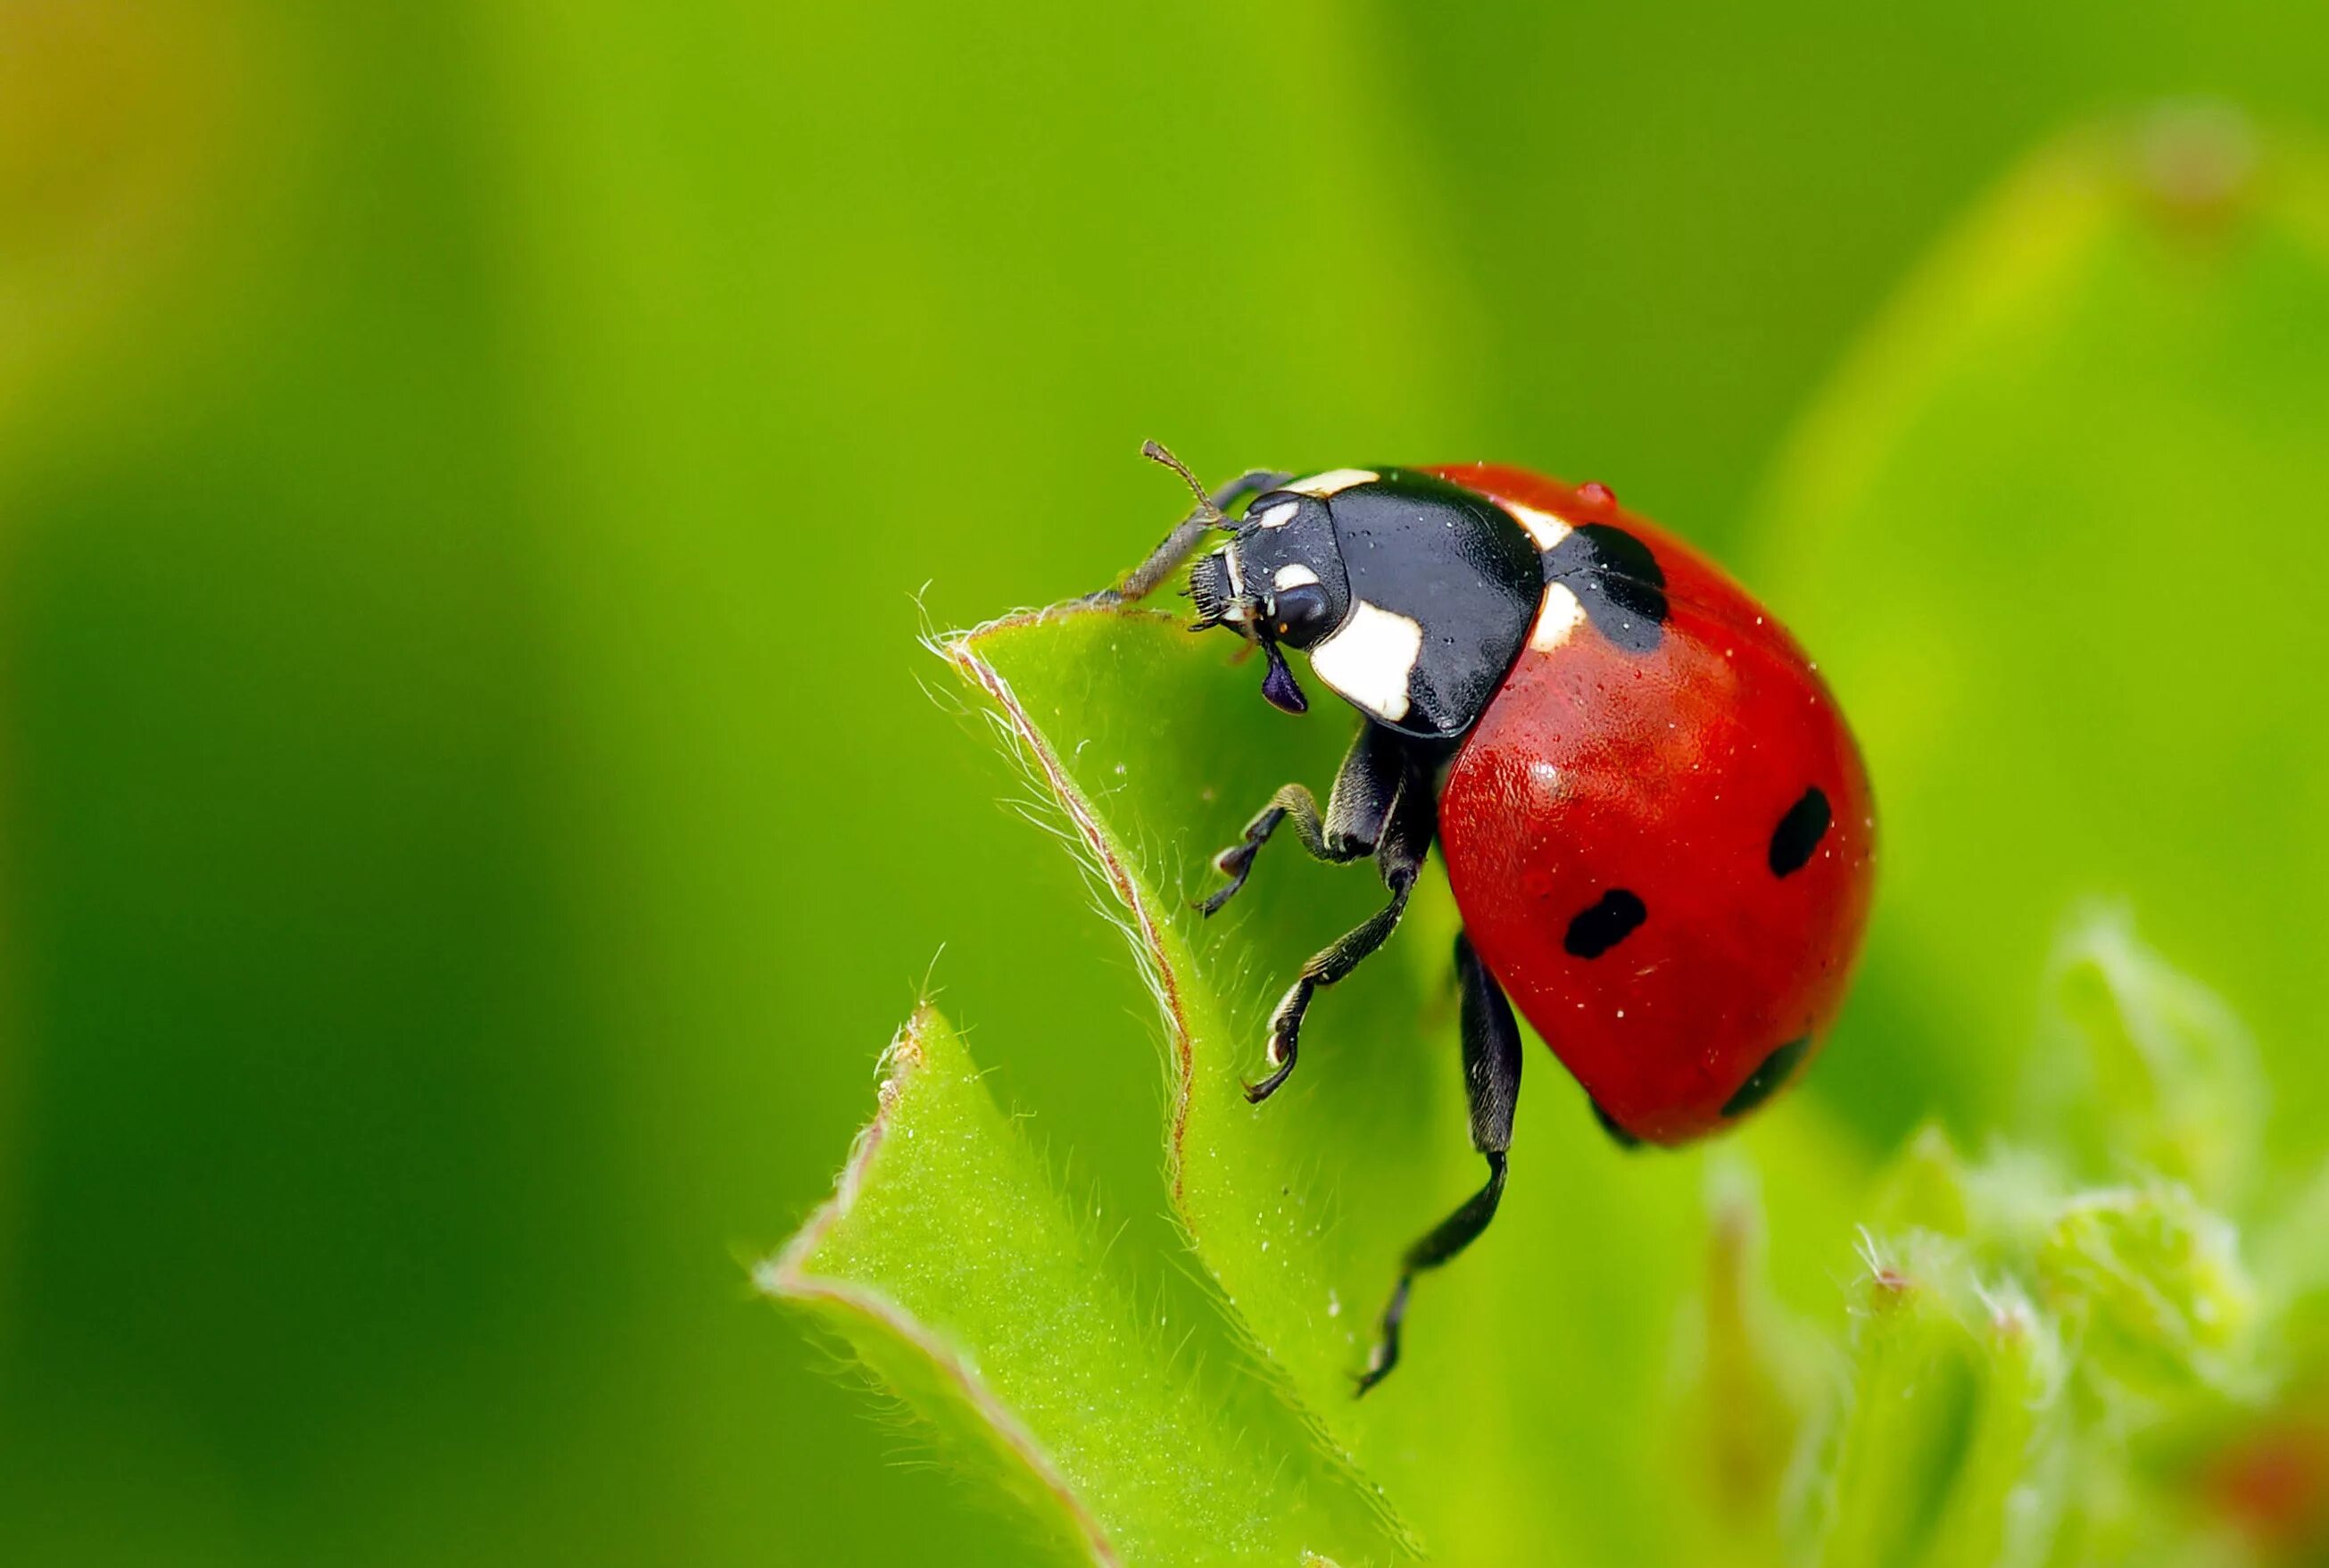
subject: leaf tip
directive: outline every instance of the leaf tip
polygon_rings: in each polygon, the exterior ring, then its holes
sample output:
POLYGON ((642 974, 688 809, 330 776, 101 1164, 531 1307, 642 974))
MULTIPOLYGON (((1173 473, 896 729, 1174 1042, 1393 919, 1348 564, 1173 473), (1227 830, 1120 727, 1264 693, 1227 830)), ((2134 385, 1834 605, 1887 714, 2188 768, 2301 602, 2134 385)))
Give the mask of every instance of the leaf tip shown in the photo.
POLYGON ((945 1027, 944 1018, 928 999, 920 1002, 877 1061, 876 1110, 854 1139, 832 1195, 816 1208, 791 1238, 776 1253, 753 1265, 750 1272, 754 1290, 771 1300, 797 1300, 813 1293, 807 1261, 826 1235, 853 1207, 873 1159, 887 1135, 894 1110, 914 1077, 929 1065, 929 1041, 945 1027))

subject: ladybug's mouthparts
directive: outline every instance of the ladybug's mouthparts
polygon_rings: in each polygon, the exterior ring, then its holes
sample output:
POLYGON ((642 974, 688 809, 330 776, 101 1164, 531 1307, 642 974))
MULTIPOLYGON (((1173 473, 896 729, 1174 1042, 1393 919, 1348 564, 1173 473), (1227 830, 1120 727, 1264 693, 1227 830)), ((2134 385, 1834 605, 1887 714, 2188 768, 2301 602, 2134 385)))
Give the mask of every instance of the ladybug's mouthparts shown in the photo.
POLYGON ((1264 640, 1263 647, 1268 661, 1261 690, 1266 700, 1282 712, 1297 715, 1306 712, 1308 704, 1305 694, 1297 681, 1282 652, 1275 641, 1264 640))
POLYGON ((1203 630, 1218 625, 1229 625, 1241 636, 1248 635, 1248 626, 1254 615, 1254 602, 1240 592, 1236 568, 1227 547, 1200 557, 1192 567, 1188 591, 1198 613, 1193 630, 1203 630))

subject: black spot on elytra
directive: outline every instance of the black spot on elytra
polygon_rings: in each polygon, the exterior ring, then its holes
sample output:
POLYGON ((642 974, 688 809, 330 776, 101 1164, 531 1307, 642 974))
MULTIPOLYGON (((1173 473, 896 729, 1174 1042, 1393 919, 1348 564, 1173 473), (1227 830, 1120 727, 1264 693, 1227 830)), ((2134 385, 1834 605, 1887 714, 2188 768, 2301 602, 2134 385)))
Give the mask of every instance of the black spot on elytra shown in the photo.
POLYGON ((1629 891, 1621 888, 1606 890, 1593 904, 1574 916, 1568 926, 1563 943, 1566 951, 1575 957, 1590 960, 1603 955, 1640 926, 1646 918, 1647 909, 1638 896, 1629 891))
POLYGON ((1617 1146, 1628 1151, 1639 1148, 1643 1140, 1624 1128, 1597 1101, 1589 1097, 1589 1102, 1595 1119, 1603 1130, 1617 1146))
POLYGON ((1832 823, 1832 810, 1825 793, 1815 787, 1807 789, 1781 818, 1770 838, 1768 854, 1768 867, 1775 875, 1784 878, 1806 865, 1832 823))
POLYGON ((1757 1108, 1784 1086, 1810 1047, 1812 1036, 1805 1035, 1776 1048, 1721 1108, 1724 1118, 1738 1118, 1757 1108))
POLYGON ((1644 655, 1658 647, 1669 611, 1664 572, 1646 543, 1623 530, 1602 523, 1576 526, 1543 556, 1546 582, 1559 582, 1574 593, 1597 630, 1625 650, 1644 655))

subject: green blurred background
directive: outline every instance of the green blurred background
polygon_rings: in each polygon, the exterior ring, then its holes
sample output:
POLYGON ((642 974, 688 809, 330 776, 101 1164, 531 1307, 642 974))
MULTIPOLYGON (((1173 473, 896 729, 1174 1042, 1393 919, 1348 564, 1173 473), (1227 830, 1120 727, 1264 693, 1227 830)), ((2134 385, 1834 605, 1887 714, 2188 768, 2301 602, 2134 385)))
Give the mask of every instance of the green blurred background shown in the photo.
MULTIPOLYGON (((0 1555, 30 1563, 1010 1562, 1021 1538, 879 1422, 796 1326, 750 1301, 741 1269, 819 1198, 870 1099, 872 1058, 930 973, 1072 1183, 1136 1215, 1151 1275, 1171 1275, 1155 1175, 1158 1078, 1146 997, 1065 855, 1004 804, 1017 792, 916 635, 1103 582, 1175 515, 1179 492, 1135 453, 1156 435, 1202 469, 1495 458, 1591 478, 1776 583, 1815 633, 1849 623, 1848 590, 1750 524, 1788 430, 1917 260, 2029 149, 2077 118, 2204 94, 2298 128, 2329 119, 2329 14, 2310 6, 1711 5, 1092 6, 423 5, 375 8, 12 0, 0 7, 0 519, 5 519, 5 902, 0 905, 0 1555)), ((1978 886, 1890 914, 1854 1029, 1916 1050, 1839 1049, 1819 1091, 1875 1148, 1932 1103, 1977 1123, 1981 1095, 1919 1061, 1949 1050, 1925 928, 1981 905, 1978 886)), ((2285 928, 2280 969, 2206 911, 2137 911, 2278 1044, 2308 1012, 2275 980, 2306 961, 2321 926, 2285 928)), ((2320 734, 2260 739, 2240 777, 2282 815, 2319 808, 2320 734)), ((2236 576, 2319 584, 2318 491, 2268 521, 2286 556, 2236 576)), ((2011 638, 2029 595, 1934 599, 1951 637, 2011 638)), ((2254 836, 2168 854, 2237 892, 2274 869, 2254 836)), ((2128 554, 2105 574, 2130 637, 2155 571, 2128 554)), ((2014 937, 2034 974, 2048 913, 2033 905, 2014 937)))

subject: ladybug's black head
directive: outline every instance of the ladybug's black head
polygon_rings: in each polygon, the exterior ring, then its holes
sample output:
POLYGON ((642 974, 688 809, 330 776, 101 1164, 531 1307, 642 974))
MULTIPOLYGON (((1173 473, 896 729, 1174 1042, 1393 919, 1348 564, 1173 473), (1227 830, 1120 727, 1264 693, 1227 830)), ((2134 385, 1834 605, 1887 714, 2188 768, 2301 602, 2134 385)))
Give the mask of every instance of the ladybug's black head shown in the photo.
POLYGON ((1268 659, 1263 695, 1289 713, 1307 708, 1283 649, 1306 651, 1314 675, 1370 719, 1398 732, 1425 738, 1453 739, 1476 723, 1525 645, 1547 581, 1538 543, 1520 520, 1485 495, 1416 470, 1343 468, 1291 480, 1252 499, 1240 520, 1218 523, 1231 537, 1193 565, 1190 584, 1200 629, 1222 626, 1259 645, 1268 659))
POLYGON ((1329 507, 1324 498, 1289 491, 1274 491, 1258 500, 1235 527, 1231 540, 1193 563, 1189 589, 1198 612, 1194 630, 1222 625, 1259 644, 1269 661, 1263 693, 1276 706, 1297 713, 1307 704, 1280 648, 1309 649, 1342 627, 1351 609, 1348 582, 1329 507))

